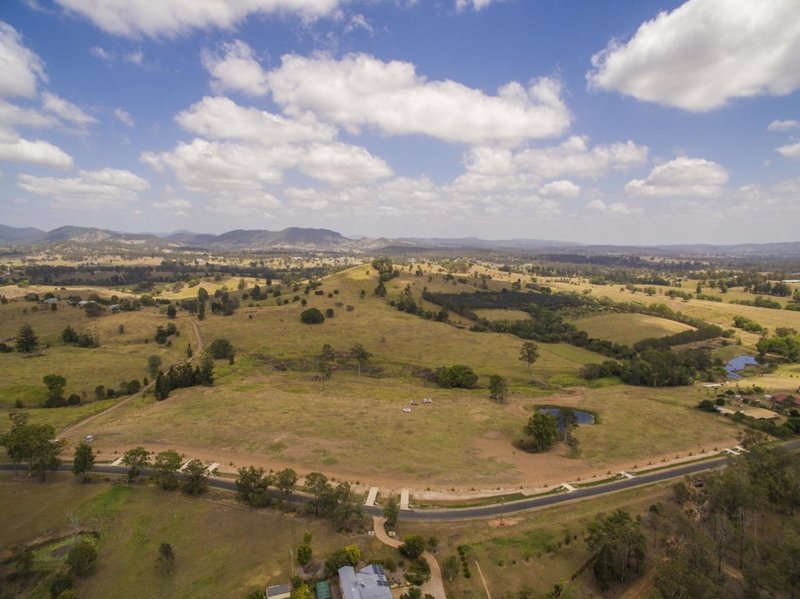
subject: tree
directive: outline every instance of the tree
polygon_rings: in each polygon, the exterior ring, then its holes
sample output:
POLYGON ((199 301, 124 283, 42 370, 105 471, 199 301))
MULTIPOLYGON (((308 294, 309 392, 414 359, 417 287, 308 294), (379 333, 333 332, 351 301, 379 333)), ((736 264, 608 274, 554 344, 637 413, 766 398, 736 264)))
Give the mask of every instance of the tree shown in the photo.
POLYGON ((185 476, 182 489, 184 493, 191 495, 199 495, 205 492, 208 486, 208 477, 205 466, 199 459, 192 459, 186 466, 184 470, 185 476))
POLYGON ((274 474, 274 484, 283 494, 287 498, 288 498, 298 479, 297 473, 291 468, 286 468, 274 474))
POLYGON ((415 534, 406 536, 403 543, 399 548, 400 553, 411 560, 415 560, 421 556, 425 549, 425 540, 423 536, 415 534))
POLYGON ((451 583, 458 575, 461 569, 458 557, 455 555, 449 555, 443 562, 441 568, 443 577, 447 579, 451 583))
POLYGON ((38 338, 29 324, 24 324, 19 330, 15 340, 15 347, 18 352, 27 353, 33 352, 38 348, 39 344, 38 338))
POLYGON ((167 450, 157 454, 153 462, 152 467, 156 474, 155 477, 158 485, 165 490, 171 490, 177 488, 178 484, 176 473, 180 468, 182 461, 181 455, 175 450, 167 450))
POLYGON ((129 468, 128 473, 128 483, 133 482, 139 475, 142 469, 149 466, 149 452, 141 446, 136 446, 138 447, 129 450, 122 456, 122 463, 129 468))
POLYGON ((508 387, 504 378, 498 375, 490 375, 489 382, 490 398, 502 403, 505 402, 508 392, 508 387))
POLYGON ((593 566, 595 577, 603 591, 607 590, 613 582, 625 582, 625 573, 630 567, 631 561, 635 561, 637 570, 644 559, 646 542, 644 536, 641 532, 641 518, 632 519, 629 513, 623 509, 619 509, 607 515, 600 514, 589 524, 586 539, 588 550, 598 552, 593 566))
POLYGON ((532 342, 524 342, 520 350, 519 359, 527 364, 529 369, 531 369, 532 365, 536 362, 539 356, 539 353, 537 344, 532 342))
POLYGON ((209 386, 213 385, 214 381, 214 362, 212 357, 208 352, 204 352, 201 357, 198 369, 198 373, 197 382, 202 385, 209 386))
POLYGON ((207 350, 214 359, 227 359, 234 355, 234 350, 233 346, 229 340, 225 338, 217 338, 212 341, 207 350))
POLYGON ((361 553, 359 547, 355 544, 350 544, 345 547, 344 550, 348 557, 349 562, 351 566, 356 566, 361 559, 361 553))
POLYGON ((66 562, 69 567, 69 571, 71 575, 79 577, 85 577, 91 574, 94 570, 97 557, 97 551, 93 543, 85 540, 79 543, 72 548, 67 555, 66 562))
POLYGON ((362 368, 363 368, 373 355, 373 354, 366 350, 366 348, 361 343, 357 343, 351 348, 350 353, 351 357, 356 360, 358 369, 358 375, 360 376, 362 368))
POLYGON ((566 407, 558 408, 556 419, 558 428, 563 432, 563 441, 567 442, 571 435, 573 429, 578 426, 578 421, 576 413, 573 409, 566 407))
POLYGON ((273 481, 271 476, 265 474, 264 469, 251 466, 247 468, 239 468, 236 482, 237 492, 237 499, 242 502, 255 507, 263 507, 271 504, 271 498, 268 493, 268 489, 273 481))
POLYGON ((322 502, 323 495, 330 486, 327 477, 323 474, 319 472, 312 472, 305 476, 305 487, 313 496, 312 505, 315 515, 319 515, 322 502))
POLYGON ((57 407, 63 405, 64 401, 63 394, 64 387, 66 386, 66 380, 63 376, 51 374, 43 377, 43 381, 48 389, 48 396, 45 402, 45 407, 57 407))
POLYGON ((318 358, 318 362, 322 383, 323 392, 325 388, 325 380, 331 378, 331 370, 330 363, 335 360, 335 353, 330 344, 324 344, 321 352, 318 358))
POLYGON ((71 326, 68 326, 63 329, 61 336, 63 342, 69 344, 78 343, 79 337, 77 333, 71 326))
POLYGON ((162 358, 157 355, 149 355, 147 361, 148 371, 151 376, 151 378, 155 378, 161 367, 162 362, 162 358))
POLYGON ((176 555, 170 543, 162 542, 159 547, 158 556, 156 560, 157 567, 163 572, 169 574, 174 570, 174 567, 176 555))
POLYGON ((0 445, 4 446, 9 459, 15 464, 27 462, 29 476, 36 474, 44 481, 47 470, 56 470, 61 462, 58 457, 64 446, 63 442, 54 439, 55 431, 51 425, 33 425, 28 423, 28 414, 16 412, 9 415, 12 422, 12 428, 0 437, 0 445))
POLYGON ((95 458, 91 446, 86 443, 81 443, 76 447, 73 460, 72 472, 76 476, 82 476, 82 478, 84 483, 88 481, 88 475, 94 466, 95 458))
POLYGON ((477 387, 478 378, 471 368, 464 365, 457 364, 452 366, 446 366, 438 368, 436 372, 436 380, 440 387, 447 388, 458 388, 473 389, 477 387))
POLYGON ((177 310, 174 304, 169 304, 166 311, 167 316, 170 320, 175 318, 177 314, 177 310))
POLYGON ((530 418, 528 422, 523 429, 524 434, 528 436, 528 444, 531 450, 535 452, 542 452, 549 449, 557 437, 558 431, 556 419, 552 414, 535 412, 530 418))
POLYGON ((400 511, 399 501, 396 495, 390 495, 384 508, 383 513, 385 520, 385 524, 388 528, 393 529, 396 527, 400 511))
POLYGON ((325 317, 319 309, 315 308, 309 308, 301 313, 300 318, 303 323, 308 324, 319 324, 324 322, 325 317))
POLYGON ((297 552, 297 559, 298 563, 302 566, 306 566, 311 560, 313 552, 312 548, 309 544, 305 543, 298 547, 297 552))

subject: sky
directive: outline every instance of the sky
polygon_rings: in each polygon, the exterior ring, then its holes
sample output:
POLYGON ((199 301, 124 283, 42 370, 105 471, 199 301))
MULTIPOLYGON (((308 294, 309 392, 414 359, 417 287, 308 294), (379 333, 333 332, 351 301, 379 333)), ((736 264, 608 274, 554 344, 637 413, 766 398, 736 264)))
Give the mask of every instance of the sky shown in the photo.
POLYGON ((348 236, 524 238, 612 244, 731 243, 800 240, 800 0, 334 0, 0 0, 0 224, 48 230, 68 224, 131 232, 223 232, 234 229, 281 229, 291 226, 329 228, 348 236))

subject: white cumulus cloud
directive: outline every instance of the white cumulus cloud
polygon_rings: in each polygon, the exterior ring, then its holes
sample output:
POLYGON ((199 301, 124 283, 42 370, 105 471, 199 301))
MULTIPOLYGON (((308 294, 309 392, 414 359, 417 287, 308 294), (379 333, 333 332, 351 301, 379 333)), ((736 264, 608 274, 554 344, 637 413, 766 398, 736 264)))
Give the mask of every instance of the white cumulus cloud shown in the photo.
POLYGON ((44 92, 42 96, 43 109, 55 115, 63 121, 75 126, 77 131, 84 134, 88 125, 97 122, 95 118, 87 114, 78 106, 56 95, 49 92, 44 92))
POLYGON ((4 161, 26 163, 49 167, 60 170, 70 169, 73 165, 73 158, 53 144, 42 140, 29 140, 19 137, 10 140, 0 137, 0 161, 4 161))
POLYGON ((87 19, 107 33, 129 37, 147 36, 154 37, 172 37, 187 33, 194 29, 220 29, 231 30, 248 16, 255 14, 291 14, 307 20, 314 19, 335 13, 342 0, 119 0, 55 0, 66 10, 87 19))
POLYGON ((399 61, 385 62, 366 54, 350 54, 338 60, 326 55, 307 56, 283 55, 281 66, 267 73, 267 82, 273 98, 288 115, 299 115, 311 110, 323 120, 331 121, 355 134, 366 126, 388 135, 420 134, 452 142, 516 145, 528 140, 555 136, 564 132, 571 123, 571 115, 561 98, 561 84, 553 78, 542 77, 526 87, 517 82, 507 83, 494 96, 451 80, 431 81, 417 74, 413 64, 399 61))
POLYGON ((796 158, 800 158, 800 142, 796 143, 782 146, 775 150, 786 157, 796 158))
POLYGON ((53 207, 67 209, 87 210, 121 208, 139 199, 139 193, 150 188, 150 183, 127 170, 106 168, 95 171, 79 171, 78 176, 66 178, 44 177, 21 174, 17 176, 18 187, 24 191, 49 198, 53 207))
POLYGON ((625 216, 643 214, 643 208, 636 206, 631 206, 622 202, 606 203, 599 199, 594 199, 587 203, 586 208, 591 212, 625 216))
POLYGON ((796 129, 800 129, 800 120, 775 120, 771 122, 767 128, 768 131, 788 131, 796 129))
POLYGON ((23 45, 21 34, 8 23, 0 22, 0 97, 23 97, 30 98, 36 95, 38 82, 47 80, 44 68, 44 64, 37 54, 23 45))
POLYGON ((643 101, 653 102, 690 111, 709 111, 723 106, 733 99, 765 95, 786 95, 800 88, 800 20, 797 0, 771 0, 764 2, 733 0, 689 0, 671 12, 661 12, 653 19, 643 23, 633 37, 625 43, 612 39, 606 49, 592 57, 593 69, 586 75, 591 89, 617 91, 643 101))
POLYGON ((241 140, 267 145, 273 145, 282 143, 327 140, 333 139, 336 133, 334 128, 320 123, 308 115, 304 115, 300 120, 293 120, 251 107, 243 107, 226 97, 205 97, 177 115, 176 120, 182 128, 196 135, 215 140, 241 140))
POLYGON ((679 157, 669 162, 656 166, 645 180, 633 180, 626 184, 625 190, 628 195, 640 197, 711 197, 719 195, 729 178, 727 171, 717 163, 697 158, 679 157))
POLYGON ((211 86, 214 91, 218 93, 230 90, 242 92, 251 96, 262 96, 266 94, 268 89, 265 73, 249 45, 239 40, 235 40, 232 42, 224 43, 214 52, 207 49, 201 53, 201 60, 204 67, 212 76, 211 86))
POLYGON ((546 184, 539 189, 539 194, 546 197, 555 198, 575 198, 579 196, 581 192, 581 187, 569 180, 557 180, 546 184))
POLYGON ((134 127, 135 123, 134 119, 131 114, 123 109, 118 107, 113 112, 114 116, 122 123, 129 127, 134 127))
POLYGON ((471 8, 478 11, 489 6, 492 2, 498 0, 456 0, 456 10, 461 11, 471 8))

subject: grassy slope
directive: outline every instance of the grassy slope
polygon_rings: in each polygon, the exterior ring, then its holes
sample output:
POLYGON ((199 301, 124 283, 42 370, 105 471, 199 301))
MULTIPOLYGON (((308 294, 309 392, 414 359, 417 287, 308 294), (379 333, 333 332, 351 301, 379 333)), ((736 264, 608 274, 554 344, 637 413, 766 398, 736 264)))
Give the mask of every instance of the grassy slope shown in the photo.
POLYGON ((622 344, 631 345, 643 339, 650 337, 661 337, 692 329, 692 327, 666 319, 640 314, 626 313, 610 313, 591 316, 573 321, 574 325, 580 330, 586 331, 590 337, 608 340, 622 344))
MULTIPOLYGON (((90 402, 94 400, 94 388, 100 384, 117 389, 120 382, 147 377, 147 359, 149 355, 159 355, 165 366, 185 360, 186 343, 196 344, 190 327, 181 317, 176 320, 179 336, 174 338, 171 347, 156 344, 153 340, 156 327, 167 323, 167 318, 154 308, 90 318, 81 310, 62 303, 56 312, 44 309, 33 312, 27 302, 11 302, 0 307, 0 338, 14 338, 22 323, 30 324, 39 338, 41 355, 31 357, 15 352, 0 355, 0 361, 4 374, 0 382, 0 408, 11 408, 17 400, 22 400, 27 408, 34 408, 46 398, 47 390, 41 379, 48 374, 58 374, 66 377, 65 397, 76 392, 90 402), (69 325, 79 332, 87 331, 100 339, 101 346, 97 348, 81 348, 63 343, 60 338, 62 330, 69 325), (124 334, 119 333, 119 325, 124 325, 124 334)), ((61 408, 47 411, 59 414, 55 419, 51 413, 45 419, 59 421, 63 417, 63 424, 73 421, 75 415, 87 411, 80 408, 61 408)))
MULTIPOLYGON (((146 597, 193 598, 242 597, 252 588, 287 582, 290 575, 290 550, 300 544, 304 532, 312 533, 314 557, 323 557, 332 551, 354 542, 360 545, 365 557, 381 550, 373 539, 365 537, 346 537, 336 533, 326 521, 284 515, 272 510, 254 510, 234 504, 231 494, 219 494, 220 501, 186 497, 176 492, 164 492, 150 487, 138 488, 100 483, 80 485, 65 474, 43 485, 27 481, 17 481, 4 473, 0 478, 0 545, 7 546, 29 540, 47 531, 69 530, 72 524, 100 529, 99 556, 96 573, 79 584, 79 596, 84 599, 114 597, 119 599, 146 597), (161 542, 171 542, 176 554, 176 567, 172 576, 160 575, 154 567, 161 542)), ((43 593, 32 593, 28 597, 50 597, 43 588, 43 593)))
MULTIPOLYGON (((700 437, 711 443, 734 436, 730 425, 689 409, 698 401, 691 390, 648 390, 619 386, 542 399, 562 385, 581 384, 575 375, 580 365, 605 358, 565 344, 540 344, 541 356, 531 372, 517 359, 522 340, 509 335, 480 333, 403 314, 370 294, 376 283, 374 274, 362 266, 326 279, 322 296, 308 295, 309 306, 334 309, 337 316, 316 327, 299 323, 300 303, 277 307, 272 300, 244 306, 232 317, 210 316, 200 324, 206 343, 223 336, 231 340, 238 351, 235 365, 217 362, 217 385, 174 392, 165 403, 143 398, 91 425, 103 442, 120 450, 138 443, 215 448, 233 452, 252 453, 306 470, 327 468, 365 477, 391 474, 429 484, 508 484, 518 480, 521 473, 504 461, 480 452, 478 440, 500 436, 508 453, 534 403, 577 401, 598 412, 605 424, 579 430, 586 463, 601 468, 614 461, 636 459, 643 454, 695 449, 700 437), (472 391, 440 389, 410 374, 412 367, 432 367, 463 362, 476 370, 483 388, 472 391), (324 392, 312 363, 324 343, 329 343, 343 356, 324 392), (372 362, 381 372, 356 376, 354 364, 345 362, 349 348, 358 341, 374 354, 372 362), (488 401, 487 377, 496 373, 507 378, 513 394, 507 406, 488 401), (419 406, 407 415, 400 408, 424 397, 434 397, 433 406, 419 406), (288 371, 278 372, 272 362, 285 359, 294 365, 288 371), (335 303, 353 304, 351 313, 335 303), (367 291, 367 298, 359 299, 360 289, 367 291), (530 386, 531 377, 544 385, 530 386), (436 451, 431 451, 431 439, 436 439, 436 451)), ((408 284, 415 288, 471 290, 473 286, 407 275, 389 282, 390 297, 408 284)))

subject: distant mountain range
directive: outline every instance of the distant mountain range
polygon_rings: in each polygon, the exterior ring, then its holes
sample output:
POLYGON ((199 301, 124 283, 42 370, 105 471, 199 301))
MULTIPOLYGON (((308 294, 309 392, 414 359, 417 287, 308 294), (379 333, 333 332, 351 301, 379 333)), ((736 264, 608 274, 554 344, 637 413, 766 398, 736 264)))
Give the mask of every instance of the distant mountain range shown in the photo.
POLYGON ((403 252, 435 250, 525 251, 549 254, 606 255, 612 254, 629 255, 697 256, 744 257, 800 257, 800 242, 724 245, 702 244, 640 246, 612 245, 588 245, 570 242, 530 239, 486 240, 473 237, 453 238, 348 238, 333 230, 292 227, 279 231, 257 230, 234 230, 218 235, 180 231, 167 234, 140 234, 122 233, 104 229, 70 226, 61 227, 48 232, 29 227, 17 228, 0 224, 0 247, 21 247, 55 245, 112 246, 145 247, 156 249, 179 248, 222 251, 288 250, 293 251, 331 251, 361 253, 373 253, 381 250, 403 252))

